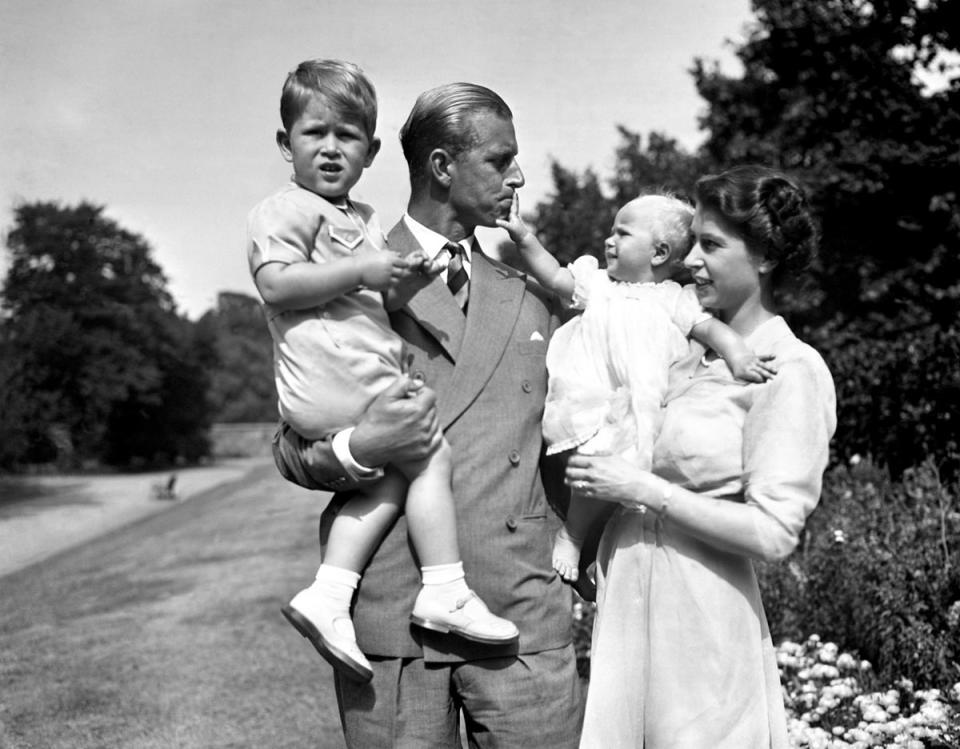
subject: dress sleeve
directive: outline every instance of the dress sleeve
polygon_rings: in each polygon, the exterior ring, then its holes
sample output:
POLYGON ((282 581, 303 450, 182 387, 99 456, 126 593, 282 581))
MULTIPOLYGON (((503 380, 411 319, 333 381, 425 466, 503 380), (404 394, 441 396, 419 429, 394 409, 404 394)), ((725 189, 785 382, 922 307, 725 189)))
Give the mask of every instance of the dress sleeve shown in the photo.
POLYGON ((712 317, 701 305, 695 290, 695 285, 689 284, 681 287, 677 293, 672 316, 674 323, 678 327, 685 337, 689 337, 691 330, 698 324, 712 317))
POLYGON ((758 393, 746 415, 743 434, 744 492, 746 504, 759 511, 752 513, 756 545, 763 559, 782 559, 793 551, 807 518, 819 502, 823 472, 827 466, 829 441, 836 427, 834 384, 826 365, 812 349, 797 358, 784 361, 774 379, 758 388, 758 393))
POLYGON ((599 261, 591 255, 584 255, 577 258, 567 267, 574 279, 574 290, 570 307, 574 309, 583 310, 589 301, 596 279, 599 268, 599 261))
POLYGON ((251 275, 255 277, 258 270, 265 264, 276 262, 287 264, 308 261, 323 217, 306 215, 290 201, 279 198, 267 199, 252 211, 248 220, 248 259, 251 275))

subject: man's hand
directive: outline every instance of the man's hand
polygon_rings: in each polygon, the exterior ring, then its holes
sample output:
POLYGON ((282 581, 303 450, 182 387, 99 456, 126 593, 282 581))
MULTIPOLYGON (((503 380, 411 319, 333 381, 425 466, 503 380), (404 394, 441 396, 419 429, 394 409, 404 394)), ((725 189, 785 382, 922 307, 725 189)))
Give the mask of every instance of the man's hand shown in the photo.
POLYGON ((436 412, 434 392, 419 381, 403 375, 397 381, 378 396, 369 406, 354 429, 349 442, 350 452, 356 461, 363 465, 371 467, 392 463, 423 460, 439 445, 442 436, 436 412))

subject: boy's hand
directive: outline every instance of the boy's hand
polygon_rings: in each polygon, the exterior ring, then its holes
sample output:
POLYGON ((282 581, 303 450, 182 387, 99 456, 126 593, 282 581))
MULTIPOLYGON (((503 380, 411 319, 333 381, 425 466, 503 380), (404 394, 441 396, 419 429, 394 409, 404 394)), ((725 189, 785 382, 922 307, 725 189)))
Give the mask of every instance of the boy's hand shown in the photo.
POLYGON ((375 250, 356 254, 356 260, 359 264, 361 284, 367 288, 377 291, 384 291, 390 289, 402 280, 415 272, 410 267, 406 259, 402 257, 396 252, 389 250, 375 250))
POLYGON ((774 363, 775 355, 758 355, 752 354, 739 357, 727 363, 735 378, 755 383, 762 383, 773 378, 777 372, 777 368, 774 363))
POLYGON ((405 256, 406 262, 413 273, 432 278, 440 273, 446 268, 446 264, 439 259, 435 260, 430 260, 422 250, 415 250, 405 256))
POLYGON ((507 219, 497 219, 496 222, 499 227, 505 229, 514 243, 521 248, 524 241, 531 233, 519 213, 519 201, 518 194, 514 192, 510 211, 508 215, 507 219))

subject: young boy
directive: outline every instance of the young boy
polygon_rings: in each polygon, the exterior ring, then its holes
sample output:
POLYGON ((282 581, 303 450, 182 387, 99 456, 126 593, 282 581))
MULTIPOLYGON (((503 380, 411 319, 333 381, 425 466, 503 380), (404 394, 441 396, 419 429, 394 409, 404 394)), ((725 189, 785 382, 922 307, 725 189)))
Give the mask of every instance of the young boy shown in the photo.
MULTIPOLYGON (((668 195, 645 195, 626 203, 617 213, 611 234, 605 241, 606 268, 601 270, 594 256, 582 256, 565 269, 539 242, 520 218, 516 198, 508 221, 497 222, 509 233, 535 278, 570 306, 584 313, 565 324, 553 335, 547 352, 548 392, 542 426, 549 454, 575 449, 586 454, 608 454, 628 451, 639 466, 649 469, 670 365, 686 353, 688 335, 716 351, 727 363, 736 378, 760 383, 772 377, 776 371, 768 356, 757 357, 734 331, 702 309, 692 287, 682 287, 673 280, 691 246, 692 206, 668 195)), ((567 581, 577 581, 581 546, 598 508, 573 490, 565 524, 557 534, 553 552, 553 567, 567 581)))
MULTIPOLYGON (((293 181, 257 205, 249 215, 247 251, 250 269, 261 296, 274 345, 276 382, 281 416, 303 437, 314 439, 337 432, 337 439, 349 439, 349 431, 374 397, 402 376, 402 340, 391 331, 382 296, 396 289, 397 283, 416 275, 439 272, 423 255, 402 257, 388 249, 375 213, 369 206, 351 200, 348 193, 377 154, 381 143, 375 136, 377 105, 374 87, 355 64, 332 60, 314 60, 301 63, 286 79, 281 98, 282 129, 277 132, 278 147, 293 169, 293 181)), ((402 510, 406 513, 410 536, 421 565, 422 585, 411 614, 412 623, 484 643, 510 643, 519 635, 513 623, 492 614, 466 583, 457 540, 449 445, 443 439, 432 455, 422 462, 388 467, 382 479, 347 502, 332 524, 323 559, 313 584, 298 593, 282 610, 287 619, 339 672, 361 683, 372 678, 371 666, 357 646, 350 610, 353 593, 371 553, 402 510)), ((413 381, 411 393, 422 385, 413 381)))

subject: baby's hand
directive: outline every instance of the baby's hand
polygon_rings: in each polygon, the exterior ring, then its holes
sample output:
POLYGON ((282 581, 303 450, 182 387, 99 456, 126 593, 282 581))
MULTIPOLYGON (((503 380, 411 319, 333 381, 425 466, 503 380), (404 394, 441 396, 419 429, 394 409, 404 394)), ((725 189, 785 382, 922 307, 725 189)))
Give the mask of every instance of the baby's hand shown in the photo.
POLYGON ((356 254, 356 260, 360 265, 360 272, 361 284, 367 288, 378 291, 388 290, 415 271, 411 270, 406 259, 402 257, 396 252, 389 250, 375 250, 356 254))
POLYGON ((773 378, 777 372, 777 368, 774 363, 775 355, 758 355, 751 353, 728 362, 729 367, 735 378, 756 383, 762 383, 773 378))
POLYGON ((496 222, 499 227, 505 229, 514 243, 521 246, 524 241, 531 233, 519 213, 519 201, 518 194, 514 192, 510 211, 508 215, 507 219, 497 219, 496 222))

